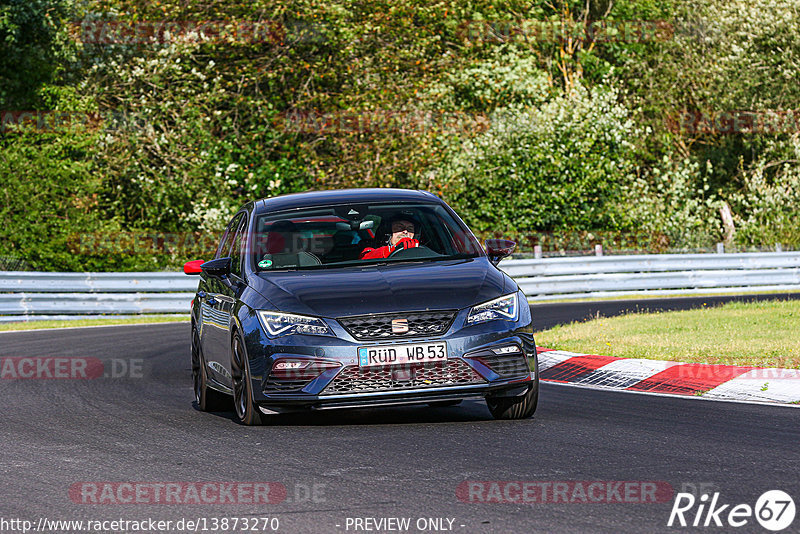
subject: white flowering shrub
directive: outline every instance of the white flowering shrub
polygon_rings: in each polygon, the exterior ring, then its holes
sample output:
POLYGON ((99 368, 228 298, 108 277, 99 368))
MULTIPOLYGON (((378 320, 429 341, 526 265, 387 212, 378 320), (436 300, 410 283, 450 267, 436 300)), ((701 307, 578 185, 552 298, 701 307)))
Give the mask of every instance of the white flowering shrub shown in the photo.
POLYGON ((718 213, 723 201, 711 191, 706 173, 702 172, 699 163, 688 160, 674 160, 664 156, 662 163, 643 176, 639 176, 624 188, 624 196, 629 215, 639 230, 652 236, 652 246, 657 250, 687 250, 708 248, 720 241, 722 234, 721 222, 718 213))
POLYGON ((796 178, 800 171, 800 161, 790 136, 797 129, 783 112, 797 109, 800 97, 800 13, 796 0, 702 0, 675 4, 673 37, 630 56, 630 61, 618 64, 617 76, 649 118, 656 120, 656 133, 649 146, 658 159, 666 152, 670 159, 657 163, 638 180, 630 198, 643 200, 644 204, 636 207, 637 218, 654 231, 662 227, 671 247, 704 247, 725 237, 719 210, 725 200, 730 206, 734 222, 733 244, 748 247, 772 247, 777 241, 787 245, 797 242, 797 217, 800 207, 796 195, 796 178), (705 133, 700 125, 678 125, 685 110, 707 117, 753 113, 761 122, 761 128, 705 133), (782 115, 784 128, 770 129, 769 116, 782 115))
POLYGON ((185 37, 131 51, 122 47, 115 55, 103 50, 81 83, 81 90, 94 95, 107 118, 98 148, 98 157, 105 167, 114 169, 108 184, 108 196, 120 219, 136 221, 136 227, 178 230, 218 232, 227 222, 232 212, 247 200, 295 190, 303 170, 288 161, 285 153, 274 158, 268 147, 280 137, 272 122, 277 113, 270 109, 267 102, 235 95, 236 86, 222 75, 226 71, 209 56, 219 44, 210 45, 189 32, 185 37))
MULTIPOLYGON (((625 189, 630 215, 638 228, 653 237, 651 245, 658 249, 681 250, 710 249, 715 243, 729 239, 728 244, 740 249, 770 249, 776 244, 795 249, 800 247, 800 172, 795 162, 800 158, 800 144, 795 136, 793 142, 795 155, 787 154, 785 159, 775 161, 762 157, 741 174, 742 187, 733 193, 725 194, 710 187, 711 165, 708 161, 702 171, 701 164, 688 159, 674 160, 667 157, 644 176, 638 177, 625 189), (730 236, 723 224, 721 209, 727 203, 731 211, 733 224, 730 236)), ((772 148, 779 150, 781 142, 774 142, 772 148)))
POLYGON ((704 56, 703 72, 686 72, 685 76, 691 76, 712 82, 710 88, 715 93, 710 99, 723 109, 776 109, 796 106, 800 98, 800 84, 796 83, 800 76, 800 9, 796 0, 701 0, 692 4, 685 23, 695 31, 683 32, 683 37, 692 40, 683 44, 686 48, 704 56))
POLYGON ((800 248, 800 165, 800 135, 796 135, 789 141, 793 150, 784 160, 768 162, 764 159, 757 161, 744 175, 744 187, 732 196, 731 202, 734 210, 734 219, 737 227, 736 241, 744 246, 767 247, 776 244, 795 249, 800 248))
POLYGON ((432 101, 431 105, 441 108, 474 111, 483 111, 515 105, 538 105, 545 101, 552 90, 551 83, 545 71, 540 68, 537 58, 531 54, 526 56, 512 50, 508 50, 465 67, 446 73, 443 80, 433 84, 425 97, 432 101))

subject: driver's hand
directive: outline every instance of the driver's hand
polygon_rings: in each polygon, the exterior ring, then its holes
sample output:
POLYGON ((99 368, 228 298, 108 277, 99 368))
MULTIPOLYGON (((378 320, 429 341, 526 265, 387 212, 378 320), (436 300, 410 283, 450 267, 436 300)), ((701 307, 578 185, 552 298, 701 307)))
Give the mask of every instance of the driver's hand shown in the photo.
POLYGON ((406 237, 399 240, 395 245, 391 251, 394 252, 399 250, 419 247, 420 245, 419 241, 415 239, 406 237))

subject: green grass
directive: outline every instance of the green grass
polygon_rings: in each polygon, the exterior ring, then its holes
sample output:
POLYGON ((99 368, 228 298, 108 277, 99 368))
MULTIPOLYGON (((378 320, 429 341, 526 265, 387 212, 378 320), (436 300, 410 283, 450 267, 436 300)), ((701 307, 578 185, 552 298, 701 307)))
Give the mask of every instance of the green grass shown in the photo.
POLYGON ((536 306, 557 303, 566 303, 581 302, 630 300, 641 301, 639 300, 681 297, 701 298, 704 297, 727 297, 738 296, 744 298, 751 295, 765 295, 795 293, 800 292, 796 290, 787 291, 783 290, 767 291, 762 291, 750 293, 744 293, 716 292, 709 290, 710 291, 696 294, 674 293, 653 293, 645 291, 635 294, 620 295, 600 297, 591 297, 571 299, 565 298, 549 300, 529 300, 529 304, 536 306))
POLYGON ((88 319, 41 321, 6 323, 0 323, 0 332, 61 328, 69 328, 91 326, 121 325, 147 324, 169 322, 189 322, 189 315, 183 317, 169 316, 162 317, 152 316, 118 319, 88 319))
POLYGON ((536 334, 537 344, 543 347, 578 352, 629 358, 642 358, 688 362, 769 367, 800 368, 800 300, 776 300, 750 303, 734 302, 717 307, 706 307, 694 310, 663 312, 651 314, 632 314, 609 318, 599 317, 583 322, 562 325, 536 334))

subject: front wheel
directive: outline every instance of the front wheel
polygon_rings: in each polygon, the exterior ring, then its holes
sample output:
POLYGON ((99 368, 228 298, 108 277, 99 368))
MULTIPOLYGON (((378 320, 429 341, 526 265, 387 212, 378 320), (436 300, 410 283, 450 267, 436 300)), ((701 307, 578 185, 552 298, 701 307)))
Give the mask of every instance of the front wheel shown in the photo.
POLYGON ((235 333, 232 343, 231 356, 231 371, 235 410, 238 420, 245 425, 260 425, 264 423, 262 415, 253 401, 252 386, 252 382, 243 343, 238 333, 235 333))
POLYGON ((536 381, 522 397, 502 398, 504 397, 487 397, 486 401, 490 412, 495 419, 502 420, 523 419, 531 417, 537 408, 539 387, 536 381))

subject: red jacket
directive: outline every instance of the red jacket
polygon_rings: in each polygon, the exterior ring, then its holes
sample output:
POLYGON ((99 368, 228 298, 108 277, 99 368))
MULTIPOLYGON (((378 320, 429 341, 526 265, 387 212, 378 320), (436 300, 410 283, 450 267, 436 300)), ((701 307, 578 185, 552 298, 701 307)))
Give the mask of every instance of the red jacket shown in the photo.
POLYGON ((366 247, 361 253, 360 259, 374 259, 387 258, 394 252, 399 249, 414 248, 419 246, 419 241, 411 238, 402 238, 395 246, 388 245, 377 248, 366 247))

